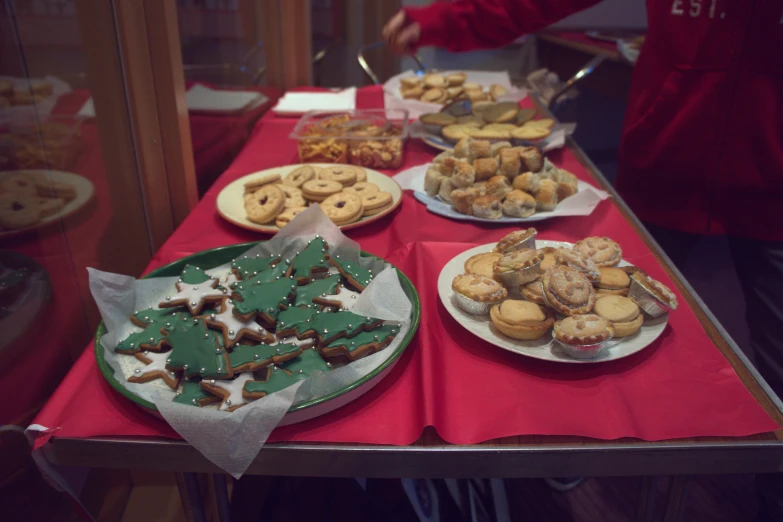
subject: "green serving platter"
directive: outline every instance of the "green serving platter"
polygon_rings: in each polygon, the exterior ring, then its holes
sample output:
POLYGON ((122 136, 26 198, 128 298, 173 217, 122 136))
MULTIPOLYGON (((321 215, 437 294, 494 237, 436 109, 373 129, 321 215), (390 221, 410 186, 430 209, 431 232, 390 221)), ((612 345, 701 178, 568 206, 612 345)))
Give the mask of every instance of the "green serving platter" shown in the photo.
MULTIPOLYGON (((398 361, 417 331, 420 319, 420 303, 418 294, 412 283, 398 268, 397 270, 401 286, 412 305, 410 329, 391 355, 378 367, 362 378, 330 394, 294 405, 290 408, 281 425, 292 424, 327 413, 366 393, 389 372, 398 361)), ((143 278, 170 277, 179 275, 186 264, 193 265, 206 270, 226 264, 259 243, 250 242, 211 249, 188 256, 157 269, 148 274, 143 278)), ((97 364, 103 376, 116 391, 136 404, 153 413, 159 415, 155 405, 125 388, 118 379, 104 357, 104 350, 100 343, 101 337, 107 332, 103 321, 96 330, 94 347, 97 364)), ((377 257, 362 251, 361 257, 377 257)))

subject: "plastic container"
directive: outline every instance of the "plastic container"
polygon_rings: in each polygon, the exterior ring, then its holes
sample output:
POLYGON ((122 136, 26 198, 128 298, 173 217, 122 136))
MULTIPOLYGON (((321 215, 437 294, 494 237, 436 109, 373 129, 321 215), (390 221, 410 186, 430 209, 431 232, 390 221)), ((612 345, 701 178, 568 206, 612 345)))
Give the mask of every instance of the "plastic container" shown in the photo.
POLYGON ((311 111, 306 113, 297 124, 290 137, 297 140, 300 162, 305 163, 336 163, 351 164, 374 169, 396 169, 402 166, 404 158, 405 142, 408 137, 408 109, 369 109, 349 111, 311 111))

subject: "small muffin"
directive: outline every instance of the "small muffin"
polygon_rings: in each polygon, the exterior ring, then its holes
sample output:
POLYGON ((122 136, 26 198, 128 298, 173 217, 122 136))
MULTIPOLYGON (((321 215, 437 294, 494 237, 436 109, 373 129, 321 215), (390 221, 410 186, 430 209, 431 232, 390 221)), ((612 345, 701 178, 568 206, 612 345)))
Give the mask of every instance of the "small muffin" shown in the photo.
POLYGON ((560 344, 566 354, 571 357, 578 359, 590 359, 598 357, 605 352, 607 343, 615 333, 611 322, 595 314, 587 314, 568 317, 554 323, 553 336, 560 344))
POLYGON ((487 180, 486 189, 486 194, 495 197, 501 201, 506 195, 512 191, 511 185, 506 177, 502 176, 493 176, 487 180))
POLYGON ((622 260, 622 250, 619 244, 607 237, 589 237, 578 241, 574 246, 572 250, 585 254, 598 266, 615 266, 622 260))
POLYGON ((424 184, 426 194, 431 197, 435 197, 439 193, 440 189, 441 181, 444 177, 437 166, 433 165, 426 170, 424 184))
POLYGON ((497 244, 494 250, 501 253, 506 253, 518 250, 529 249, 536 250, 536 240, 537 230, 531 227, 527 229, 514 231, 503 237, 497 244))
POLYGON ((530 172, 525 172, 513 178, 512 187, 517 190, 521 190, 534 195, 539 190, 541 182, 541 178, 538 174, 530 172))
POLYGON ((431 125, 439 127, 445 127, 456 123, 456 117, 450 114, 443 112, 438 112, 436 113, 432 113, 422 114, 419 118, 420 122, 425 125, 431 125))
POLYGON ((520 291, 523 296, 530 301, 547 307, 547 302, 544 296, 542 277, 540 277, 520 287, 520 291))
POLYGON ((491 149, 491 143, 486 140, 471 140, 468 144, 469 151, 469 155, 474 159, 485 158, 492 158, 491 149))
POLYGON ((524 166, 524 170, 535 173, 541 172, 544 164, 544 156, 540 148, 535 146, 518 147, 518 149, 524 166))
POLYGON ((600 281, 600 272, 594 262, 587 256, 571 249, 563 248, 559 248, 554 254, 557 264, 567 266, 575 269, 583 273, 591 283, 600 281))
POLYGON ((535 192, 536 205, 537 211, 551 211, 555 209, 558 203, 557 192, 557 183, 548 179, 542 179, 540 182, 538 191, 535 192))
POLYGON ((618 268, 612 267, 599 267, 600 277, 599 281, 593 283, 597 290, 598 295, 618 295, 627 296, 630 284, 630 277, 626 272, 618 268))
POLYGON ((472 208, 473 210, 472 214, 477 217, 489 219, 498 219, 502 216, 502 212, 500 200, 489 195, 481 195, 474 200, 472 208))
POLYGON ((527 193, 520 190, 513 190, 507 194, 502 203, 501 208, 504 215, 511 217, 524 218, 532 216, 536 211, 536 202, 534 197, 527 193))
POLYGON ((473 166, 466 162, 462 161, 458 161, 452 173, 452 181, 456 189, 457 188, 466 188, 472 186, 475 181, 475 172, 473 166))
POLYGON ((634 334, 641 328, 644 319, 638 306, 632 301, 626 297, 615 295, 606 295, 597 299, 592 312, 612 322, 614 329, 614 337, 626 337, 634 334))
POLYGON ((508 287, 518 287, 538 278, 540 274, 540 264, 544 257, 535 250, 527 249, 513 251, 506 253, 496 261, 493 267, 494 277, 508 287))
POLYGON ((458 306, 468 313, 476 315, 488 314, 492 305, 502 302, 507 296, 507 290, 498 282, 490 278, 473 274, 462 274, 455 277, 452 282, 452 288, 458 306))
POLYGON ((452 197, 451 203, 453 208, 458 212, 467 215, 473 215, 473 204, 481 195, 479 189, 472 187, 469 188, 452 190, 451 199, 452 197))
POLYGON ((494 277, 493 267, 495 262, 502 257, 502 254, 498 252, 487 252, 472 256, 465 262, 464 267, 466 273, 479 275, 490 278, 494 277))
POLYGON ((548 270, 557 264, 556 260, 554 255, 557 249, 552 247, 545 247, 538 250, 545 256, 541 264, 541 269, 542 273, 548 270))
POLYGON ((462 72, 453 73, 446 76, 446 81, 448 86, 452 87, 459 86, 463 85, 467 77, 466 73, 462 72))
POLYGON ((544 273, 542 282, 545 296, 548 305, 559 313, 568 316, 590 312, 595 304, 596 296, 594 288, 583 274, 577 270, 568 266, 557 265, 544 273))
POLYGON ((445 77, 441 75, 437 74, 430 74, 423 77, 423 81, 424 85, 428 88, 444 88, 448 85, 445 77))
POLYGON ((487 180, 492 177, 495 176, 498 170, 498 163, 497 158, 487 157, 480 157, 474 160, 473 165, 477 181, 487 180))
POLYGON ((518 151, 508 148, 510 149, 504 149, 499 152, 499 173, 507 177, 508 179, 512 180, 519 175, 522 163, 518 151))
POLYGON ((450 158, 445 158, 438 164, 438 168, 441 174, 445 176, 452 176, 457 165, 460 161, 459 159, 452 157, 448 157, 450 158))
POLYGON ((410 76, 412 77, 407 77, 400 79, 400 84, 402 89, 408 89, 416 87, 420 85, 421 81, 418 77, 414 76, 410 76))
POLYGON ((537 340, 547 334, 554 324, 554 319, 551 311, 539 305, 529 301, 515 300, 505 300, 501 304, 493 306, 490 311, 490 317, 493 325, 503 334, 514 339, 523 340, 537 340))
POLYGON ((443 200, 450 203, 451 201, 451 195, 452 191, 456 188, 453 183, 452 178, 444 177, 441 181, 441 185, 439 191, 439 197, 443 200))
POLYGON ((633 301, 652 317, 657 317, 669 311, 675 310, 678 306, 678 302, 674 293, 665 285, 641 272, 632 274, 628 297, 633 301))

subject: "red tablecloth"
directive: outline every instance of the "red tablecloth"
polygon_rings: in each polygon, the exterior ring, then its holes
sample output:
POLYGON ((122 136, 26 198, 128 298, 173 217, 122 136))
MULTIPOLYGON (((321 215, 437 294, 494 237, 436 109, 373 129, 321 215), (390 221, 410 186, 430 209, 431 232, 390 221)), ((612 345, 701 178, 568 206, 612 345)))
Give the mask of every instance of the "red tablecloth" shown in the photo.
MULTIPOLYGON (((444 439, 453 443, 472 443, 504 436, 532 434, 575 435, 607 439, 626 437, 655 440, 700 436, 745 436, 778 428, 743 386, 734 371, 707 337, 691 310, 684 303, 670 318, 670 326, 652 346, 626 359, 595 365, 565 365, 529 359, 498 349, 474 337, 453 320, 439 302, 436 286, 438 272, 451 257, 475 245, 496 241, 512 228, 451 221, 430 213, 407 192, 400 210, 380 222, 347 232, 367 251, 386 258, 410 276, 420 294, 422 305, 421 328, 399 363, 383 382, 355 402, 320 418, 274 431, 270 440, 409 444, 418 438, 426 426, 433 425, 444 439)), ((55 429, 53 436, 85 437, 110 435, 178 437, 163 421, 155 419, 111 390, 99 373, 89 347, 34 422, 55 429)), ((149 270, 197 251, 260 238, 223 221, 215 212, 215 200, 221 188, 246 173, 297 161, 295 143, 286 139, 295 121, 268 115, 258 122, 248 145, 149 264, 149 270)), ((604 201, 590 217, 561 218, 535 224, 542 239, 573 241, 594 234, 611 236, 623 245, 626 259, 666 282, 664 271, 612 203, 604 201)), ((406 167, 426 162, 435 152, 415 140, 407 145, 406 167)), ((552 154, 550 159, 584 179, 589 178, 572 153, 562 151, 552 154)), ((358 107, 380 107, 382 98, 380 88, 360 89, 358 107)))

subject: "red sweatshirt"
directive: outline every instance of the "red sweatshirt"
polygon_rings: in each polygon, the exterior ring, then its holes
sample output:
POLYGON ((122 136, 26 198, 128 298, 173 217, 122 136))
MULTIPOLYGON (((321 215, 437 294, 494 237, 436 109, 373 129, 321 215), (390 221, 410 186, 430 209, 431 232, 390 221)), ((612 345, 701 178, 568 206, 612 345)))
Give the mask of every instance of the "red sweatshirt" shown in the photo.
MULTIPOLYGON (((668 228, 694 233, 727 234, 765 240, 783 240, 783 0, 647 0, 648 34, 633 74, 619 154, 618 190, 640 219, 668 228)), ((433 45, 456 51, 503 46, 525 33, 533 33, 573 13, 596 4, 599 0, 457 0, 421 8, 405 8, 408 18, 421 24, 420 46, 433 45)))

